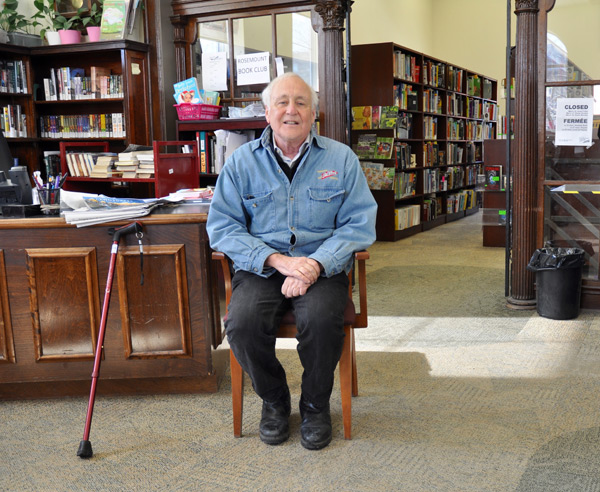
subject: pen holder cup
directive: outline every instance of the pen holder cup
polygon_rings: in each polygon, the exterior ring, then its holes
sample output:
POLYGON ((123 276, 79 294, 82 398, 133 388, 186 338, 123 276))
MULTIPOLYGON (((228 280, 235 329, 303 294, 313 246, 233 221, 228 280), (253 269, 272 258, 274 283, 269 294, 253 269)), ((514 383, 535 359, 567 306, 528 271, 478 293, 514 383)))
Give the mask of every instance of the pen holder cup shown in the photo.
POLYGON ((38 193, 41 209, 44 214, 51 215, 59 215, 60 211, 60 188, 52 189, 45 189, 38 189, 38 193))

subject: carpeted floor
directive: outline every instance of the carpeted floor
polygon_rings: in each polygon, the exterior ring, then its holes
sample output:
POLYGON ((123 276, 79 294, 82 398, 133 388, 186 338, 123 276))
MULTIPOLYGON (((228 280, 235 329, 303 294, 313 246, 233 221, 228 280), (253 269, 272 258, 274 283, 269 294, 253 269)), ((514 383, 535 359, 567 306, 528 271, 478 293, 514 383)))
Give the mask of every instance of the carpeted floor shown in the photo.
POLYGON ((87 399, 0 402, 0 491, 173 491, 177 490, 228 491, 512 491, 600 491, 600 313, 582 312, 576 320, 558 321, 541 318, 535 311, 515 312, 504 307, 504 250, 481 247, 481 223, 477 215, 395 243, 375 243, 368 265, 370 327, 357 333, 360 396, 353 400, 353 440, 343 441, 338 387, 333 390, 332 407, 335 440, 324 450, 310 453, 299 445, 297 406, 300 368, 295 351, 284 345, 279 352, 290 379, 294 409, 291 420, 292 436, 284 445, 272 447, 262 444, 256 435, 261 403, 248 387, 244 403, 244 437, 236 440, 232 435, 228 377, 217 394, 97 398, 91 435, 95 458, 87 461, 75 457, 83 429, 87 399))

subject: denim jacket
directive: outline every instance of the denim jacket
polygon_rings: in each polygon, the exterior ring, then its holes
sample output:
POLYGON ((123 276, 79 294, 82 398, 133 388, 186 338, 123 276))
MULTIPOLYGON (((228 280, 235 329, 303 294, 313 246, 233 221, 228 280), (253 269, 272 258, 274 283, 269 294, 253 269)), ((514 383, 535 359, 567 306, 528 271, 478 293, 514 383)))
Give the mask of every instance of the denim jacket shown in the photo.
POLYGON ((323 275, 331 276, 351 269, 354 252, 369 247, 375 240, 375 224, 377 205, 370 191, 357 158, 348 146, 321 136, 313 135, 308 149, 297 164, 298 168, 290 182, 276 160, 272 146, 272 131, 268 126, 260 138, 238 148, 227 161, 218 178, 207 221, 207 228, 211 247, 226 254, 233 262, 235 271, 240 269, 268 277, 276 270, 264 266, 267 257, 276 252, 290 256, 308 256, 323 265, 323 275))

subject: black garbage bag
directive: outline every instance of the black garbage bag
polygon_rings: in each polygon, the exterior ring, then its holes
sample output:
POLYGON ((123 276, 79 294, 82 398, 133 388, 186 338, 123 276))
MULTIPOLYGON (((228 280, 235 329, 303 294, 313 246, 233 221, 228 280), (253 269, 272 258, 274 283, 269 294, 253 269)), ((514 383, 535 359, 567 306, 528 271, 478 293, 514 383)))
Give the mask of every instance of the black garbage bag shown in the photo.
POLYGON ((577 248, 542 248, 535 251, 530 260, 527 269, 534 272, 546 270, 550 270, 570 268, 578 268, 583 266, 585 262, 585 253, 583 249, 577 248))
POLYGON ((527 269, 536 273, 537 312, 541 316, 548 318, 562 320, 575 318, 579 315, 580 304, 582 271, 585 260, 585 253, 583 249, 577 248, 542 248, 535 251, 530 260, 527 269))

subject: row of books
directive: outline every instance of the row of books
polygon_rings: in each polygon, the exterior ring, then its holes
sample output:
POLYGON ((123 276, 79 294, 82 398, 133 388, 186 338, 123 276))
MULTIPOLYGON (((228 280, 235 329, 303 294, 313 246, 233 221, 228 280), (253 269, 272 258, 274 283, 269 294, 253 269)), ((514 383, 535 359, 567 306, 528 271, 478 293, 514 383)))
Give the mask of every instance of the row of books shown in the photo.
POLYGON ((427 168, 423 170, 423 193, 433 193, 442 191, 446 191, 462 187, 476 184, 477 176, 477 166, 472 165, 470 166, 452 166, 445 168, 427 168))
POLYGON ((416 154, 412 152, 412 148, 411 144, 404 142, 394 142, 395 151, 395 167, 400 170, 414 168, 417 166, 416 154))
POLYGON ((64 67, 50 69, 50 76, 43 79, 43 84, 45 100, 74 100, 104 98, 122 98, 124 92, 122 75, 116 74, 111 74, 111 70, 106 67, 101 67, 91 66, 87 75, 83 68, 64 67))
POLYGON ((0 92, 5 93, 28 93, 27 79, 25 65, 22 60, 0 60, 0 92))
POLYGON ((357 130, 386 129, 395 128, 397 123, 399 108, 396 106, 354 106, 352 109, 352 129, 357 130))
POLYGON ((445 198, 446 211, 443 211, 444 197, 440 196, 432 196, 424 198, 423 207, 423 219, 426 221, 430 221, 435 219, 445 213, 455 213, 474 208, 477 204, 477 198, 475 190, 463 190, 460 192, 448 194, 445 198))
POLYGON ((463 69, 460 69, 449 65, 447 75, 447 88, 454 91, 458 92, 462 92, 463 83, 464 77, 464 73, 463 69))
MULTIPOLYGON (((70 176, 77 177, 104 178, 154 178, 154 158, 152 149, 143 151, 122 152, 118 154, 109 152, 68 152, 66 155, 66 162, 70 176)), ((48 165, 50 167, 51 155, 48 155, 48 165)), ((46 172, 52 172, 48 167, 46 172)))
POLYGON ((484 78, 483 80, 477 75, 471 75, 467 77, 467 94, 470 96, 482 97, 485 99, 492 99, 492 82, 489 80, 484 78))
POLYGON ((417 183, 417 172, 396 172, 394 180, 394 193, 395 199, 401 199, 416 195, 417 183))
POLYGON ((468 120, 465 126, 465 134, 464 139, 469 140, 475 140, 494 139, 494 127, 492 123, 479 122, 468 120))
POLYGON ((465 144, 467 145, 448 142, 445 148, 440 148, 440 142, 425 142, 423 149, 423 162, 425 167, 443 166, 449 164, 473 163, 482 161, 482 147, 474 142, 470 141, 465 144))
POLYGON ((400 51, 394 51, 394 64, 393 69, 394 77, 400 79, 418 83, 420 79, 420 72, 421 68, 417 62, 416 57, 409 54, 406 54, 400 51))
POLYGON ((459 193, 449 194, 446 198, 446 213, 458 213, 458 212, 470 209, 476 206, 477 201, 476 194, 474 190, 464 190, 459 193))
POLYGON ((478 99, 474 99, 471 97, 467 97, 467 117, 471 118, 484 119, 490 121, 496 121, 498 112, 497 108, 497 104, 489 101, 483 101, 478 99))
POLYGON ((200 173, 206 173, 219 174, 224 164, 233 152, 239 147, 245 143, 255 138, 255 130, 236 131, 217 130, 213 132, 201 131, 196 133, 196 138, 200 161, 200 173))
POLYGON ((423 89, 423 111, 428 112, 442 114, 442 98, 438 90, 430 89, 423 89))
POLYGON ((67 115, 52 115, 42 116, 39 118, 40 128, 40 136, 43 138, 121 138, 126 137, 126 129, 122 113, 105 113, 101 114, 67 115))
POLYGON ((393 95, 394 105, 399 107, 402 110, 407 110, 418 111, 418 95, 416 91, 411 84, 400 83, 393 86, 393 95))
POLYGON ((445 78, 445 71, 446 65, 443 63, 425 60, 423 66, 423 82, 424 84, 442 88, 446 87, 445 78))
POLYGON ((0 126, 6 138, 24 138, 28 136, 26 114, 20 105, 9 104, 2 107, 2 111, 0 114, 0 126))
POLYGON ((395 230, 402 230, 419 225, 421 222, 421 209, 419 205, 407 205, 395 209, 395 230))

